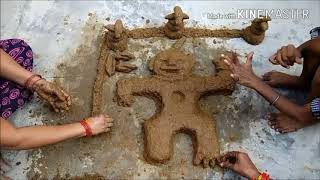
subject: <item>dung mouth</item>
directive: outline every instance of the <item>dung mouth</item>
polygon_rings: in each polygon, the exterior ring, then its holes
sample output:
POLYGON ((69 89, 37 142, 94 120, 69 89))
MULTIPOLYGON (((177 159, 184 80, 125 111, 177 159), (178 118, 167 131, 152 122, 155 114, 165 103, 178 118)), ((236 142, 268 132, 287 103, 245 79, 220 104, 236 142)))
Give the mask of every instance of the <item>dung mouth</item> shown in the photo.
POLYGON ((179 69, 177 68, 159 68, 163 71, 169 73, 178 73, 179 71, 179 69))

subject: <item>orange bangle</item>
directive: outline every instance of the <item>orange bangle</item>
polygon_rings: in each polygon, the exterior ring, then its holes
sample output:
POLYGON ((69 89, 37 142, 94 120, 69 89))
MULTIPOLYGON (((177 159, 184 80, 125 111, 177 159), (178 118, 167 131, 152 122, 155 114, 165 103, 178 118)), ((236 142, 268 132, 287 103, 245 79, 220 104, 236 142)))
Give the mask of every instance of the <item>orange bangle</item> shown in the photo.
POLYGON ((86 120, 82 120, 81 122, 80 120, 80 124, 84 127, 86 135, 87 136, 92 136, 92 130, 88 123, 87 124, 86 120))

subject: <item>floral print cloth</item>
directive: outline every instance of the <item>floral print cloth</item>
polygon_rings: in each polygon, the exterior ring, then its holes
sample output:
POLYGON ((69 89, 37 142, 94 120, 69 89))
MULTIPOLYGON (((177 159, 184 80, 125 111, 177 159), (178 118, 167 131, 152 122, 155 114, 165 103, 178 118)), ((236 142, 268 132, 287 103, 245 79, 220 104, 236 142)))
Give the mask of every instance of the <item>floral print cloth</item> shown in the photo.
MULTIPOLYGON (((5 119, 9 117, 14 111, 21 107, 27 102, 31 100, 33 93, 29 90, 23 87, 12 81, 7 80, 0 77, 0 117, 5 119)), ((32 71, 33 65, 33 53, 31 48, 25 41, 18 39, 9 39, 5 40, 0 40, 0 48, 13 58, 18 64, 28 71, 32 71)))

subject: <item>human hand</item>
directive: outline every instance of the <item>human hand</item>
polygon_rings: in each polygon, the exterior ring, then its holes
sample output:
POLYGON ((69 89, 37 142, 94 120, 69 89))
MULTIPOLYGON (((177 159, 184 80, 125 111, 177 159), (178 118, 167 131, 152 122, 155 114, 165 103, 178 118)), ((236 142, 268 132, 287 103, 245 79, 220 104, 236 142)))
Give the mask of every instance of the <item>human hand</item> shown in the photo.
POLYGON ((113 119, 107 115, 105 114, 100 114, 100 115, 88 118, 86 121, 91 129, 92 133, 92 135, 96 135, 101 133, 108 132, 110 131, 112 126, 113 126, 113 119))
POLYGON ((269 60, 272 64, 276 65, 280 65, 284 67, 289 69, 290 67, 294 65, 294 63, 301 64, 302 64, 301 55, 301 54, 300 50, 293 45, 291 44, 290 44, 286 46, 283 46, 274 54, 269 58, 269 60))
POLYGON ((46 79, 41 79, 37 81, 36 81, 33 86, 32 88, 35 90, 40 97, 50 103, 50 104, 53 108, 55 112, 61 112, 68 111, 70 107, 71 103, 71 99, 69 95, 61 88, 55 84, 52 83, 45 80, 46 79))
POLYGON ((254 73, 252 69, 252 62, 253 52, 251 52, 247 55, 247 59, 245 63, 241 65, 235 53, 232 53, 231 56, 227 56, 222 54, 221 56, 224 57, 224 61, 229 67, 232 73, 232 74, 229 75, 237 82, 242 85, 252 88, 257 80, 258 82, 259 80, 259 79, 254 73))
POLYGON ((232 152, 227 152, 227 153, 217 158, 218 164, 219 166, 223 168, 227 168, 232 170, 245 177, 249 179, 256 179, 260 174, 259 172, 249 157, 247 153, 240 152, 236 151, 230 151, 232 152))

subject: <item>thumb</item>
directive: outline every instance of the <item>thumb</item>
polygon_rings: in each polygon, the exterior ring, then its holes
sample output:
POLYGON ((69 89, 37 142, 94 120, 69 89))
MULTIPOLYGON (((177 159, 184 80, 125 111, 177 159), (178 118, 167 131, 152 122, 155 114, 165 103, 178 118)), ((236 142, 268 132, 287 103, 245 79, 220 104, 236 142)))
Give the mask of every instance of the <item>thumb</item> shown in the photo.
POLYGON ((276 59, 276 54, 274 54, 269 58, 269 62, 270 62, 275 65, 278 65, 278 63, 276 59))
POLYGON ((251 66, 252 65, 252 61, 254 52, 251 51, 247 56, 247 59, 246 64, 251 66))
POLYGON ((297 63, 298 64, 302 64, 302 59, 298 57, 295 59, 296 64, 297 63))
POLYGON ((233 170, 234 166, 234 164, 229 163, 231 162, 225 161, 223 163, 222 161, 219 165, 221 166, 219 167, 226 168, 233 170))

